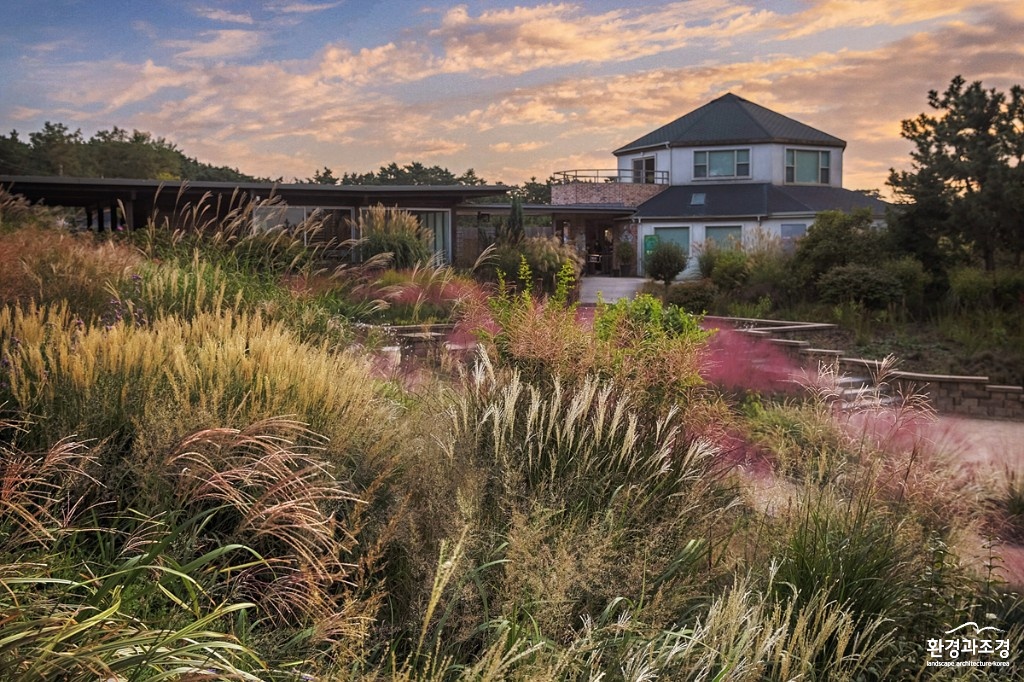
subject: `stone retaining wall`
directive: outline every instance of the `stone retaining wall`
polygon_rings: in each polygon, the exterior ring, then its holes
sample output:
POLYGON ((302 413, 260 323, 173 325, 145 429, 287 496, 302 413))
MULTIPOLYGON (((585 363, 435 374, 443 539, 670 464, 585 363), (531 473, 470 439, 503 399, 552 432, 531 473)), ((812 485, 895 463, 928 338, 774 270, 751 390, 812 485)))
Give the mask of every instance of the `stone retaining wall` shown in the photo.
MULTIPOLYGON (((988 377, 929 374, 899 371, 890 371, 886 379, 897 390, 905 394, 912 392, 927 395, 932 405, 938 412, 973 417, 1024 421, 1024 387, 991 384, 988 377)), ((839 350, 811 348, 809 342, 791 337, 803 330, 809 331, 835 325, 732 318, 709 318, 732 324, 746 332, 784 349, 803 367, 816 367, 820 364, 831 365, 837 363, 840 371, 845 374, 876 376, 881 363, 876 360, 848 357, 839 350), (784 338, 773 335, 786 334, 784 338)))

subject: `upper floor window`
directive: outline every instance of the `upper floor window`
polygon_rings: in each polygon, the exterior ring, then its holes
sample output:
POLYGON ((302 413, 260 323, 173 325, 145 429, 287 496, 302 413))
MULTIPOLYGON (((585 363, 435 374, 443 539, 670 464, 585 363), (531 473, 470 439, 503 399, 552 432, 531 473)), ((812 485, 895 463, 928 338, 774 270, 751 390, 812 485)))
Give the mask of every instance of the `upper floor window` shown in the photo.
POLYGON ((703 151, 694 151, 694 178, 705 178, 750 177, 750 149, 735 149, 733 150, 703 151))
POLYGON ((655 157, 636 158, 632 160, 633 170, 633 182, 651 184, 655 183, 655 157))
POLYGON ((786 149, 786 182, 802 184, 830 184, 830 151, 817 151, 786 149))

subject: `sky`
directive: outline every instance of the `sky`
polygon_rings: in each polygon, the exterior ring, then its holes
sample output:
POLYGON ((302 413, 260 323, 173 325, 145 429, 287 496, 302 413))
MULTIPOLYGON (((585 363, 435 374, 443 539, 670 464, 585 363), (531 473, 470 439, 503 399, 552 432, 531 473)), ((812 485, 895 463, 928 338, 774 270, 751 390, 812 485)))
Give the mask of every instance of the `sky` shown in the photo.
POLYGON ((1019 0, 714 0, 550 3, 491 1, 443 4, 425 0, 370 2, 351 0, 5 0, 0 25, 0 131, 37 132, 46 121, 62 122, 86 136, 117 126, 165 137, 190 156, 257 176, 303 179, 327 165, 334 173, 375 171, 387 163, 440 165, 458 174, 470 168, 490 183, 517 184, 564 170, 615 168, 613 150, 729 91, 845 140, 844 187, 884 190, 889 168, 910 169, 910 143, 900 137, 900 122, 928 111, 928 90, 944 90, 955 75, 1004 91, 1024 81, 1024 3, 1019 0))

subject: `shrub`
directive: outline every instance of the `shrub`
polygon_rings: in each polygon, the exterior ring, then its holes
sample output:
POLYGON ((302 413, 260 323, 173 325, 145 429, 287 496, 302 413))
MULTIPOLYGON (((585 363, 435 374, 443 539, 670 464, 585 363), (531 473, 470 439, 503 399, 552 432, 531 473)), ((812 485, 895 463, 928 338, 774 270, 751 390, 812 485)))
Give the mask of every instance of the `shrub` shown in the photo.
POLYGON ((410 270, 385 272, 372 290, 388 305, 373 315, 374 319, 384 319, 393 324, 415 324, 450 321, 461 304, 469 298, 476 298, 483 295, 479 285, 467 277, 458 276, 452 268, 447 266, 418 265, 410 270))
POLYGON ((950 273, 950 293, 953 304, 963 310, 999 309, 1006 310, 1013 310, 1024 304, 1024 275, 1021 271, 1004 269, 992 271, 986 271, 976 268, 959 268, 950 273))
POLYGON ((699 280, 675 283, 669 289, 665 296, 665 304, 676 306, 687 312, 698 315, 703 314, 710 310, 718 293, 718 287, 710 279, 704 278, 699 280))
POLYGON ((368 209, 359 219, 357 227, 362 238, 361 249, 364 260, 368 260, 376 256, 391 253, 391 266, 397 269, 407 269, 429 260, 432 254, 426 242, 419 220, 409 212, 378 204, 368 209))
POLYGON ((266 322, 262 316, 203 312, 187 320, 171 317, 156 319, 141 327, 127 321, 106 325, 81 324, 63 305, 52 308, 0 309, 0 355, 6 360, 1 395, 10 408, 40 417, 22 436, 46 448, 64 432, 109 439, 105 445, 120 459, 152 434, 179 434, 210 425, 239 426, 282 414, 295 415, 334 440, 332 450, 343 452, 353 433, 345 427, 345 413, 356 419, 379 419, 388 411, 375 397, 376 387, 365 379, 367 362, 352 352, 339 353, 300 342, 283 322, 266 322))
POLYGON ((911 311, 922 311, 925 304, 925 292, 931 282, 931 276, 927 273, 923 264, 911 255, 901 258, 882 262, 879 267, 883 271, 895 278, 899 285, 903 305, 911 311))
POLYGON ((164 261, 191 262, 199 252, 203 259, 228 271, 277 275, 311 271, 318 263, 320 250, 314 237, 321 230, 324 218, 316 215, 300 225, 290 228, 254 229, 253 217, 258 210, 279 207, 281 201, 277 197, 249 202, 242 193, 231 199, 232 205, 226 207, 216 206, 208 199, 180 207, 174 215, 152 216, 144 229, 129 232, 126 239, 140 249, 147 257, 164 261))
POLYGON ((635 245, 632 242, 621 239, 615 243, 614 252, 614 256, 615 262, 623 274, 629 274, 633 269, 636 263, 637 254, 635 245))
POLYGON ((861 304, 868 308, 877 310, 886 308, 890 304, 900 300, 903 295, 900 282, 894 274, 878 267, 855 264, 833 267, 818 279, 817 286, 822 300, 831 303, 853 302, 861 304))
POLYGON ((852 500, 840 499, 835 489, 828 487, 807 494, 778 536, 781 543, 781 558, 776 585, 779 598, 795 597, 800 604, 817 597, 839 604, 859 623, 891 618, 890 626, 919 647, 924 642, 914 642, 916 637, 925 638, 957 612, 948 608, 958 598, 951 582, 960 576, 955 570, 945 574, 944 557, 919 551, 930 542, 913 519, 878 502, 872 494, 861 493, 852 500), (913 606, 927 593, 929 602, 934 599, 933 608, 922 612, 913 606))
POLYGON ((145 262, 133 248, 114 241, 97 240, 88 234, 74 234, 53 229, 26 228, 0 235, 0 300, 8 303, 33 301, 41 305, 68 301, 78 316, 85 320, 97 319, 111 312, 111 289, 125 283, 145 262))
POLYGON ((645 262, 645 268, 648 276, 654 280, 664 283, 666 290, 680 273, 686 268, 688 261, 687 255, 681 246, 673 242, 661 240, 647 256, 645 262))
POLYGON ((704 441, 688 441, 680 428, 676 410, 657 420, 649 419, 615 388, 591 377, 570 387, 558 380, 549 386, 528 385, 516 374, 506 378, 485 364, 477 367, 466 390, 454 401, 443 442, 446 456, 439 459, 459 475, 474 467, 479 473, 460 490, 460 508, 476 521, 482 539, 490 538, 489 547, 502 543, 505 560, 490 581, 504 611, 530 622, 552 641, 564 641, 585 617, 595 616, 624 599, 640 607, 658 623, 668 623, 690 596, 694 578, 711 568, 714 548, 726 538, 721 525, 730 499, 713 474, 713 451, 704 441), (721 500, 721 505, 705 504, 710 499, 721 500))
POLYGON ((798 242, 793 258, 794 271, 800 285, 810 292, 815 291, 815 287, 822 276, 835 267, 853 264, 876 264, 885 257, 888 247, 886 234, 874 228, 870 211, 863 210, 850 214, 834 211, 823 212, 819 215, 803 237, 798 242))
POLYGON ((532 382, 548 386, 556 379, 572 384, 592 375, 617 380, 618 388, 634 395, 635 399, 663 411, 671 406, 670 399, 684 396, 689 389, 701 383, 698 372, 707 334, 700 329, 698 319, 673 306, 664 306, 651 295, 642 295, 633 301, 623 300, 613 305, 600 304, 595 313, 593 330, 581 325, 574 307, 566 307, 555 300, 537 301, 526 290, 514 295, 502 291, 489 302, 492 318, 486 319, 476 311, 467 311, 479 338, 494 351, 496 357, 522 372, 532 382))
POLYGON ((750 265, 748 257, 743 251, 736 249, 718 250, 711 276, 712 280, 722 292, 727 292, 738 289, 748 280, 750 273, 750 265))
POLYGON ((519 271, 520 263, 524 258, 531 277, 536 279, 540 286, 538 293, 555 293, 558 274, 566 264, 570 265, 577 281, 582 271, 583 260, 573 246, 561 244, 560 240, 554 237, 532 237, 523 239, 513 244, 509 243, 499 244, 495 249, 489 263, 481 271, 484 276, 493 281, 498 281, 497 273, 502 271, 507 279, 519 271))

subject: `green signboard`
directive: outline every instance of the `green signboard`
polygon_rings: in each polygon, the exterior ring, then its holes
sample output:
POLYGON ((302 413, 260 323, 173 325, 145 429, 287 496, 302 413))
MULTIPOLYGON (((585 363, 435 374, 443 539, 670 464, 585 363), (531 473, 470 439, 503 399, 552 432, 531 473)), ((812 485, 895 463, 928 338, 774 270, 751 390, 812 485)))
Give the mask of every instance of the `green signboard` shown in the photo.
POLYGON ((657 245, 659 240, 656 235, 644 235, 644 252, 645 258, 651 254, 657 245))

